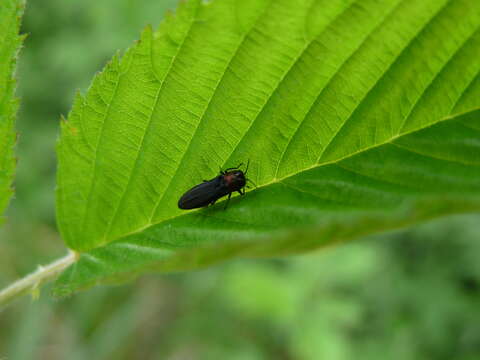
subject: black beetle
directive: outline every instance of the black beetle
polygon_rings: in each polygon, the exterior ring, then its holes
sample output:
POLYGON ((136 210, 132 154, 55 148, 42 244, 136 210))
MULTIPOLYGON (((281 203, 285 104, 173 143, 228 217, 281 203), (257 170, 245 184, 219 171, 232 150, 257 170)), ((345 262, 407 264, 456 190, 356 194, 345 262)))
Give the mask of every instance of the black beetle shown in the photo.
POLYGON ((248 170, 248 162, 245 172, 239 169, 243 164, 239 164, 237 167, 220 170, 220 175, 210 180, 205 180, 184 193, 178 202, 178 207, 185 210, 199 208, 214 204, 218 199, 227 195, 229 195, 225 206, 225 210, 233 192, 237 191, 242 195, 246 194, 244 189, 247 181, 252 181, 245 177, 248 170))

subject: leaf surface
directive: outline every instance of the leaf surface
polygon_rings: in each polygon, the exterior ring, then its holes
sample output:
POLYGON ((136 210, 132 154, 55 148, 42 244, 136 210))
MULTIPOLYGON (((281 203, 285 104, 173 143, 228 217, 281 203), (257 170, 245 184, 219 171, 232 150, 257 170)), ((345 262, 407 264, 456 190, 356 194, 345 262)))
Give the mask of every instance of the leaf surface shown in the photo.
POLYGON ((78 262, 60 278, 56 292, 64 294, 107 278, 122 277, 148 269, 179 270, 199 267, 234 256, 271 256, 295 253, 448 214, 478 211, 480 204, 479 136, 480 80, 480 3, 474 0, 384 0, 351 0, 251 1, 217 0, 206 4, 200 1, 183 2, 176 15, 168 18, 156 33, 146 28, 140 40, 121 59, 117 57, 96 77, 86 96, 78 96, 67 121, 63 124, 60 144, 57 206, 59 227, 68 245, 83 254, 78 262), (225 212, 222 204, 206 209, 187 212, 177 209, 177 199, 190 187, 217 174, 219 167, 230 167, 251 160, 248 175, 259 187, 242 198, 234 198, 225 212))
POLYGON ((5 209, 12 195, 13 191, 11 188, 15 168, 14 147, 16 139, 16 133, 14 127, 14 123, 19 101, 14 97, 16 83, 13 76, 15 69, 17 53, 22 41, 22 37, 18 35, 20 26, 20 17, 23 10, 23 5, 17 0, 2 0, 0 7, 0 217, 5 209))

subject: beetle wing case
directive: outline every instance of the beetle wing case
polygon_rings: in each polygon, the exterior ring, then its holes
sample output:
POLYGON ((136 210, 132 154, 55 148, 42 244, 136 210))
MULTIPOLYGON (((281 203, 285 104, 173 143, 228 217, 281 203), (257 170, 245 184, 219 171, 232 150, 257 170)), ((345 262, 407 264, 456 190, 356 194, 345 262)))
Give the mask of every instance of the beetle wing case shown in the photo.
POLYGON ((224 187, 223 183, 222 176, 217 177, 212 179, 213 180, 206 181, 195 186, 189 190, 179 199, 178 203, 178 207, 185 210, 198 208, 206 206, 216 201, 220 197, 225 196, 224 191, 222 191, 224 187))
POLYGON ((178 208, 186 210, 193 209, 212 205, 220 198, 229 195, 225 206, 225 210, 233 192, 238 192, 242 195, 244 195, 245 191, 242 192, 247 180, 245 176, 248 169, 248 162, 245 173, 238 168, 243 164, 241 164, 235 168, 229 168, 224 171, 220 170, 220 175, 212 179, 199 184, 187 191, 178 201, 178 208))

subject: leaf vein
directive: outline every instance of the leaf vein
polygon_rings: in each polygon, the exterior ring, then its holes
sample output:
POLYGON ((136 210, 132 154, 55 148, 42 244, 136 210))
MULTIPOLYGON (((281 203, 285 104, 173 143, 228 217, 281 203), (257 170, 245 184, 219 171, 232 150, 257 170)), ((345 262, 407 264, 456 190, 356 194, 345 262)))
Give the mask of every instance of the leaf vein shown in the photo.
POLYGON ((421 34, 439 15, 446 7, 449 3, 447 2, 422 26, 421 26, 415 34, 403 48, 393 61, 382 72, 375 82, 375 84, 370 88, 361 101, 357 103, 355 107, 336 132, 330 139, 321 152, 316 162, 316 164, 320 162, 323 155, 333 142, 335 138, 337 138, 346 124, 350 121, 360 105, 364 103, 371 95, 373 90, 374 90, 381 80, 385 78, 385 77, 405 52, 418 38, 421 34))
POLYGON ((137 169, 145 141, 149 133, 149 129, 152 123, 154 110, 158 103, 161 93, 168 78, 171 73, 173 66, 187 39, 194 24, 194 20, 198 14, 198 8, 197 8, 189 28, 185 36, 180 44, 178 44, 178 48, 176 54, 172 57, 167 70, 163 79, 160 80, 158 75, 155 70, 152 55, 152 46, 153 38, 152 33, 150 39, 150 46, 149 50, 150 54, 150 59, 152 70, 156 79, 161 82, 158 90, 155 95, 154 104, 150 112, 146 127, 143 133, 140 141, 140 145, 136 153, 134 164, 129 174, 127 184, 123 190, 120 199, 106 228, 103 238, 103 242, 105 242, 117 217, 131 183, 133 176, 137 169))
MULTIPOLYGON (((191 147, 192 141, 205 118, 205 115, 210 107, 212 99, 215 97, 219 86, 222 82, 226 74, 229 69, 232 62, 238 54, 240 49, 249 35, 254 31, 255 27, 263 16, 268 10, 269 6, 266 6, 262 14, 257 18, 256 22, 246 34, 242 38, 232 55, 219 80, 215 86, 215 90, 208 100, 208 103, 205 108, 203 112, 191 137, 186 149, 183 154, 179 162, 173 175, 166 186, 164 192, 155 205, 148 221, 150 226, 157 209, 171 185, 183 163, 186 155, 191 147)), ((273 4, 270 1, 269 5, 273 4)))

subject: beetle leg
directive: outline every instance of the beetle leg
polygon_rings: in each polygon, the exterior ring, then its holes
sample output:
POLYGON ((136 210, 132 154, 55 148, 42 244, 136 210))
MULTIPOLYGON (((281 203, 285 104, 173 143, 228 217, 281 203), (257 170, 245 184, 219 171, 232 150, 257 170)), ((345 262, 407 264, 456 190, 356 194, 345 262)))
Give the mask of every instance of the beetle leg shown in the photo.
POLYGON ((238 193, 241 195, 245 195, 245 191, 243 189, 243 192, 241 188, 239 191, 238 189, 238 193))
POLYGON ((244 163, 240 163, 238 166, 225 169, 224 172, 227 172, 232 170, 236 170, 240 168, 243 164, 244 163))
POLYGON ((228 198, 224 207, 224 211, 226 209, 229 203, 231 196, 232 193, 229 193, 228 196, 228 198))

